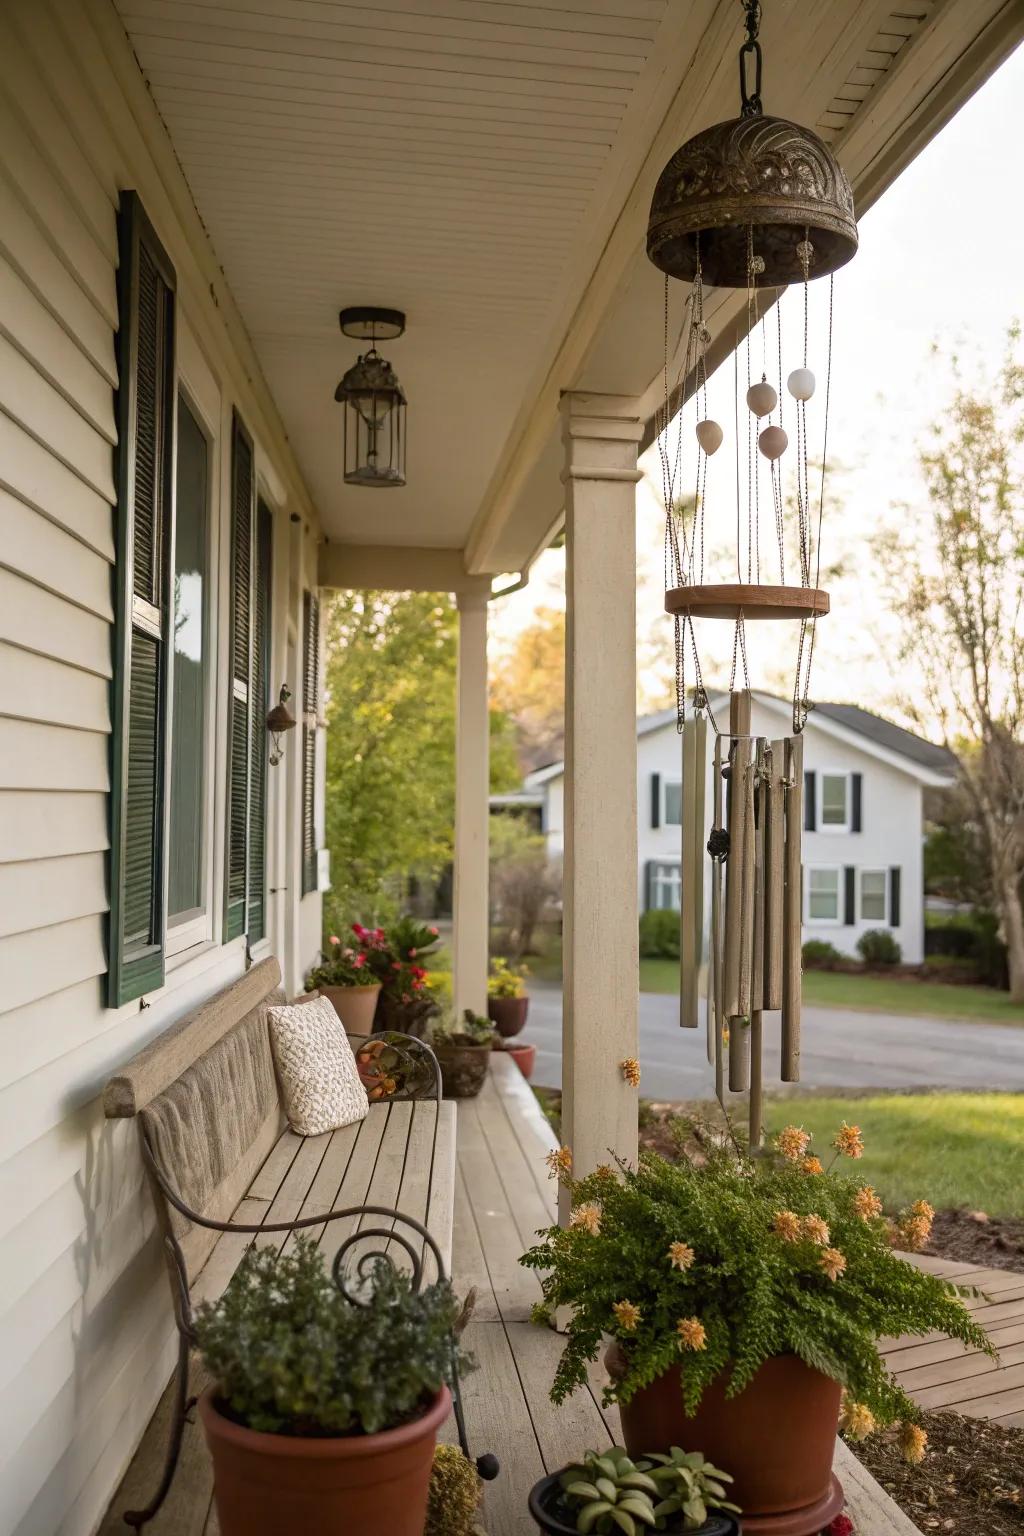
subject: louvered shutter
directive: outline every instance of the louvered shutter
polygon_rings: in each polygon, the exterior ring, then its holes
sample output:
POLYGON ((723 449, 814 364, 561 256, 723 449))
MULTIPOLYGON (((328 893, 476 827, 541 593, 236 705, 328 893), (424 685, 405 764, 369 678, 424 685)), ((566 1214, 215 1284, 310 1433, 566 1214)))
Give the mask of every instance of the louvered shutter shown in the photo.
POLYGON ((844 868, 844 887, 843 920, 844 925, 851 926, 856 923, 856 872, 854 867, 848 866, 844 868))
POLYGON ((891 867, 889 873, 889 925, 895 928, 901 926, 901 867, 891 867))
POLYGON ((301 890, 303 896, 317 889, 317 853, 315 820, 317 723, 319 703, 319 599, 307 591, 304 596, 303 695, 302 812, 302 875, 301 890))
POLYGON ((253 442, 237 412, 233 418, 231 479, 230 658, 229 743, 225 912, 225 942, 247 930, 249 804, 250 800, 252 636, 253 602, 253 547, 255 487, 253 442))
POLYGON ((272 514, 264 502, 258 501, 256 523, 252 663, 252 699, 249 826, 249 888, 248 933, 250 945, 266 936, 266 840, 268 748, 266 717, 269 710, 270 609, 272 556, 272 514))
POLYGON ((804 830, 814 832, 817 828, 816 788, 817 782, 816 773, 812 770, 805 770, 804 777, 804 830))
POLYGON ((651 829, 659 829, 661 822, 661 775, 653 772, 650 777, 651 797, 651 829))
POLYGON ((168 622, 171 609, 170 571, 173 548, 173 451, 175 420, 175 272, 134 192, 125 192, 119 214, 119 272, 117 511, 115 584, 116 612, 111 781, 111 853, 107 1004, 114 1008, 162 985, 164 978, 164 863, 167 835, 168 622))
POLYGON ((862 832, 863 810, 863 775, 859 772, 855 772, 850 775, 851 793, 851 832, 858 833, 862 832))

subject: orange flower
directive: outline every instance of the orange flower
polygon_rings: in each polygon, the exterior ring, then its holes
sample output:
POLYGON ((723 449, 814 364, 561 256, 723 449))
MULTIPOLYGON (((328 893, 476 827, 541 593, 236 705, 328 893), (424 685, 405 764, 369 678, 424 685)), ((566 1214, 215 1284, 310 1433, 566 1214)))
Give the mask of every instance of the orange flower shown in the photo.
POLYGON ((788 1242, 798 1242, 801 1235, 801 1220, 794 1212, 783 1210, 775 1213, 773 1220, 772 1229, 775 1235, 788 1242))
POLYGON ((680 1342, 679 1346, 681 1350, 700 1351, 706 1349, 706 1332, 704 1327, 697 1317, 679 1319, 677 1323, 677 1332, 680 1342))
POLYGON ((824 1170, 821 1162, 818 1157, 812 1155, 804 1158, 801 1164, 801 1170, 804 1174, 813 1176, 822 1174, 824 1170))
POLYGON ((671 1266, 683 1272, 690 1268, 695 1258, 695 1252, 693 1248, 681 1241, 676 1241, 669 1245, 668 1256, 671 1266))
POLYGON ((573 1164, 571 1149, 566 1146, 562 1146, 549 1152, 545 1159, 549 1172, 549 1177, 560 1179, 567 1176, 571 1173, 573 1164))
POLYGON ((640 1082, 641 1072, 639 1060, 634 1057, 627 1057, 619 1063, 624 1079, 630 1087, 637 1088, 640 1082))
POLYGON ((848 1397, 844 1396, 840 1425, 844 1433, 852 1440, 862 1441, 876 1429, 876 1422, 871 1410, 865 1405, 854 1401, 848 1397))
POLYGON ((912 1204, 910 1208, 913 1215, 929 1222, 933 1221, 935 1214, 934 1208, 925 1200, 919 1199, 912 1204))
POLYGON ((601 1227, 601 1207, 594 1203, 586 1203, 576 1208, 570 1213, 570 1227, 582 1229, 595 1236, 599 1235, 601 1227))
POLYGON ((846 1259, 840 1251, 831 1247, 825 1247, 819 1258, 819 1265, 831 1281, 835 1282, 843 1273, 846 1267, 846 1259))
POLYGON ((780 1154, 789 1161, 795 1163, 801 1161, 811 1140, 811 1135, 800 1127, 793 1125, 788 1125, 779 1132, 775 1139, 775 1145, 780 1154))
POLYGON ((921 1216, 907 1216, 902 1219, 898 1227, 898 1241, 910 1251, 915 1252, 925 1247, 931 1235, 932 1225, 930 1220, 921 1216))
POLYGON ((844 1121, 832 1143, 833 1147, 843 1155, 857 1160, 863 1155, 864 1146, 859 1127, 850 1125, 844 1121))
POLYGON ((635 1332, 641 1317, 641 1312, 640 1308, 628 1300, 624 1299, 615 1303, 612 1309, 620 1328, 626 1332, 635 1332))
POLYGON ((882 1210, 882 1203, 872 1186, 864 1186, 857 1191, 854 1200, 854 1207, 858 1216, 866 1222, 880 1215, 882 1210))
POLYGON ((813 1214, 804 1218, 802 1225, 802 1235, 811 1242, 825 1248, 829 1243, 830 1235, 828 1225, 820 1216, 813 1214))
POLYGON ((919 1465, 925 1456, 928 1438, 927 1433, 920 1426, 909 1421, 904 1421, 900 1430, 900 1448, 904 1458, 910 1465, 919 1465))
POLYGON ((596 1178, 603 1180, 615 1179, 615 1169, 610 1165, 603 1163, 597 1166, 594 1171, 596 1178))

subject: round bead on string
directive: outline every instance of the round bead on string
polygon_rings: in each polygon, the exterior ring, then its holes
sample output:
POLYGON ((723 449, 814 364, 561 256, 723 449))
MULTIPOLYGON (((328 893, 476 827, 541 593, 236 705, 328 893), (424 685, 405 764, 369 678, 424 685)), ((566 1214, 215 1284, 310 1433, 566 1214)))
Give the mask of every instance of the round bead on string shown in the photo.
POLYGON ((776 460, 784 453, 788 445, 788 435, 780 426, 768 426, 760 434, 758 440, 760 451, 770 460, 776 460))
POLYGON ((769 415, 776 405, 778 400, 777 393, 771 384, 763 377, 761 382, 751 385, 746 394, 746 401, 753 414, 759 418, 769 415))
POLYGON ((695 433, 701 449, 709 456, 714 454, 721 445, 724 435, 722 427, 712 419, 703 419, 696 424, 695 433))
POLYGON ((792 370, 788 377, 787 387, 790 394, 798 401, 807 401, 813 396, 816 382, 814 374, 809 368, 802 367, 792 370))

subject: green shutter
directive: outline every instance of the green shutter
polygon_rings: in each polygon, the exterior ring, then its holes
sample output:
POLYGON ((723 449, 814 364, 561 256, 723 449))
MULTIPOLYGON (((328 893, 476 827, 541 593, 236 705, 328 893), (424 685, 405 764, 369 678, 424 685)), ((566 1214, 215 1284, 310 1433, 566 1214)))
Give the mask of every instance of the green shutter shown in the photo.
POLYGON ((266 937, 266 845, 268 738, 266 719, 269 708, 270 607, 272 564, 272 515, 265 503, 258 501, 256 523, 252 666, 252 698, 249 828, 249 888, 248 933, 250 945, 266 937))
POLYGON ((164 863, 167 834, 168 629, 174 522, 173 480, 175 413, 175 271, 134 192, 125 192, 119 214, 118 445, 116 463, 115 657, 112 702, 110 908, 108 934, 108 1006, 116 1007, 162 985, 164 978, 164 863))
POLYGON ((255 502, 254 442, 236 412, 233 419, 231 476, 230 669, 228 790, 224 941, 229 941, 247 930, 249 809, 250 803, 253 581, 253 541, 255 502))
POLYGON ((302 871, 301 892, 303 896, 316 890, 318 882, 315 818, 316 772, 316 746, 319 697, 319 599, 307 591, 304 595, 303 622, 303 691, 302 796, 302 871))

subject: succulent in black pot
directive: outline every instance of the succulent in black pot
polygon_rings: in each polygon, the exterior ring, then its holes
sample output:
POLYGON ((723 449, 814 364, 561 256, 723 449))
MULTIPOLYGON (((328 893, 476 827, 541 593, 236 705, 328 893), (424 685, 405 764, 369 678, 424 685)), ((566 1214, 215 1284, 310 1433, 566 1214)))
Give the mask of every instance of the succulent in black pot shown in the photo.
POLYGON ((529 1493, 530 1515, 548 1536, 641 1536, 647 1529, 668 1533, 699 1532, 703 1536, 739 1536, 738 1509, 725 1498, 730 1476, 716 1468, 698 1452, 687 1453, 674 1446, 670 1454, 646 1456, 634 1462, 620 1446, 603 1452, 586 1451, 583 1460, 540 1480, 529 1493))

